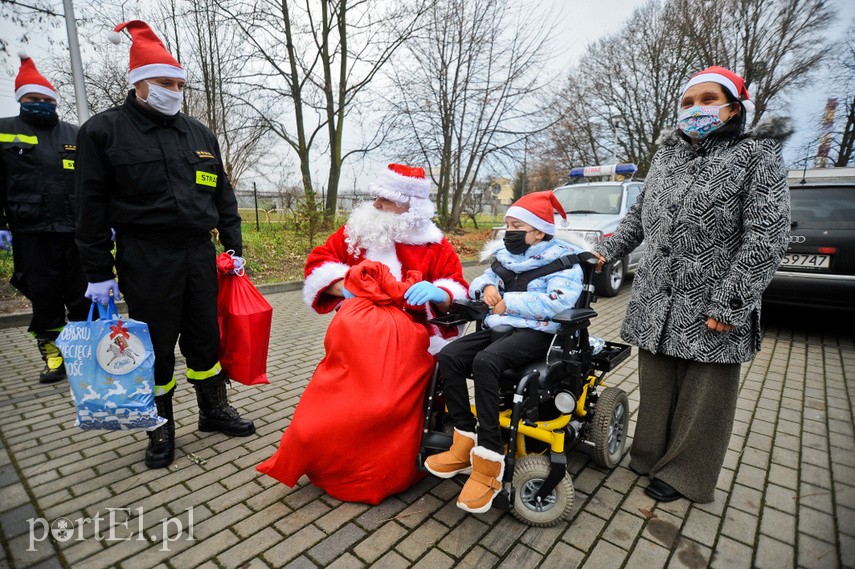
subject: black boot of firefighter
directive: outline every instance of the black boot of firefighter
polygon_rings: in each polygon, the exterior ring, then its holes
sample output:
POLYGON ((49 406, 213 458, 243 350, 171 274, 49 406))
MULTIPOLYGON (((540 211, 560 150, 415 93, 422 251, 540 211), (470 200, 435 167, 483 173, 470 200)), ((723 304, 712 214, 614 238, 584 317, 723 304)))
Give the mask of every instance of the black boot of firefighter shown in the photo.
POLYGON ((37 347, 46 365, 39 376, 39 383, 45 384, 58 382, 67 379, 67 376, 62 356, 54 341, 59 336, 58 332, 43 332, 36 334, 37 347))
POLYGON ((175 427, 172 402, 172 392, 165 395, 154 397, 158 415, 167 419, 167 423, 147 433, 149 438, 149 443, 145 457, 145 463, 148 468, 166 468, 174 461, 174 451, 175 427))
POLYGON ((199 409, 199 430, 205 432, 220 432, 229 436, 249 436, 255 433, 255 427, 252 420, 242 419, 236 409, 228 405, 226 390, 226 378, 222 373, 206 379, 192 382, 196 392, 199 409))

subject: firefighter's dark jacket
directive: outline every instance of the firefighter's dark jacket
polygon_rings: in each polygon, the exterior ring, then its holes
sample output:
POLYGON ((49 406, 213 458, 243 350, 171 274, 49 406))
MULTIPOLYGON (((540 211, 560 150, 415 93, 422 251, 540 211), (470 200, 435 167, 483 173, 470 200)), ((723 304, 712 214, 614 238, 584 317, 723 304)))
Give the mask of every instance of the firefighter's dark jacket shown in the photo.
POLYGON ((51 127, 34 126, 17 116, 0 119, 0 224, 0 229, 26 233, 41 233, 45 232, 72 233, 74 229, 74 216, 73 212, 74 188, 75 148, 78 127, 62 121, 51 127))
POLYGON ((111 226, 118 233, 176 248, 190 247, 210 239, 210 230, 217 228, 226 250, 233 249, 238 256, 242 254, 241 222, 233 189, 224 172, 218 142, 209 129, 196 120, 180 113, 169 118, 146 109, 135 100, 135 91, 131 90, 123 104, 94 116, 81 127, 77 140, 76 196, 77 200, 77 242, 84 269, 90 282, 98 282, 112 278, 114 261, 111 251, 111 226))

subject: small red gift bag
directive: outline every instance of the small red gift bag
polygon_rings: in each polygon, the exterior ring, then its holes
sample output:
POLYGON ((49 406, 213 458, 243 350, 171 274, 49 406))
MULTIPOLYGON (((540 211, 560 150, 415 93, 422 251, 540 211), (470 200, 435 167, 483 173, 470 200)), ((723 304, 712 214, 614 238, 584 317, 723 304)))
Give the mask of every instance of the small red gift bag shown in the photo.
POLYGON ((247 385, 269 383, 266 372, 272 316, 272 307, 253 285, 242 271, 233 275, 234 263, 229 253, 224 252, 217 257, 218 279, 218 314, 220 333, 219 357, 221 365, 229 378, 247 385))

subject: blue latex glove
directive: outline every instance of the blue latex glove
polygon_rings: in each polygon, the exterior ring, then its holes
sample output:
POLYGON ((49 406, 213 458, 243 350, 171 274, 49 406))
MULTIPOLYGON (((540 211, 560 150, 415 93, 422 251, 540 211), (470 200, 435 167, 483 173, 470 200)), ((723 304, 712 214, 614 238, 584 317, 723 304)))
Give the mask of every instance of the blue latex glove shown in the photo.
POLYGON ((12 235, 10 231, 6 230, 0 230, 0 248, 7 251, 11 251, 12 243, 12 235))
POLYGON ((345 299, 354 298, 356 295, 351 292, 343 286, 342 287, 342 295, 345 299))
POLYGON ((112 293, 113 299, 117 301, 121 299, 117 281, 113 279, 108 280, 96 283, 89 283, 84 296, 95 302, 103 305, 107 305, 110 297, 110 293, 112 293))
POLYGON ((409 305, 418 306, 426 304, 427 302, 442 303, 446 301, 448 297, 447 292, 431 283, 427 281, 421 281, 411 286, 405 293, 404 297, 409 305))

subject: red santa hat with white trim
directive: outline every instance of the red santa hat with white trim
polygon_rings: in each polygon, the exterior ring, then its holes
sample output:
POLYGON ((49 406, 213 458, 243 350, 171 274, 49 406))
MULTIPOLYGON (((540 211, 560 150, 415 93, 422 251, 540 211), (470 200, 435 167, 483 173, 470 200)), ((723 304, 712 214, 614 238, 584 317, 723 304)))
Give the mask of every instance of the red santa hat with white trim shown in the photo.
POLYGON ((24 95, 35 93, 51 97, 56 100, 58 96, 56 91, 52 84, 42 75, 38 71, 33 61, 24 50, 17 52, 21 60, 20 68, 15 81, 15 97, 18 102, 24 95))
POLYGON ((531 193, 524 195, 509 207, 504 218, 513 217, 549 235, 555 235, 555 213, 558 213, 566 221, 566 214, 564 208, 551 190, 531 193))
POLYGON ((711 82, 716 83, 722 86, 737 99, 742 102, 743 106, 750 111, 754 110, 754 103, 750 99, 750 95, 746 87, 744 79, 735 73, 725 68, 718 66, 712 66, 693 75, 683 89, 682 96, 691 87, 698 84, 706 82, 711 82))
POLYGON ((186 80, 186 73, 179 63, 169 52, 160 39, 149 26, 148 24, 140 20, 132 20, 117 25, 110 35, 110 41, 118 46, 120 39, 119 31, 126 30, 130 33, 132 40, 129 64, 129 82, 133 84, 145 79, 160 77, 176 78, 186 80))
POLYGON ((401 164, 389 164, 386 168, 378 172, 374 180, 368 184, 368 191, 372 196, 385 198, 400 203, 410 203, 412 199, 429 199, 430 183, 426 178, 424 169, 419 167, 413 167, 401 164))

